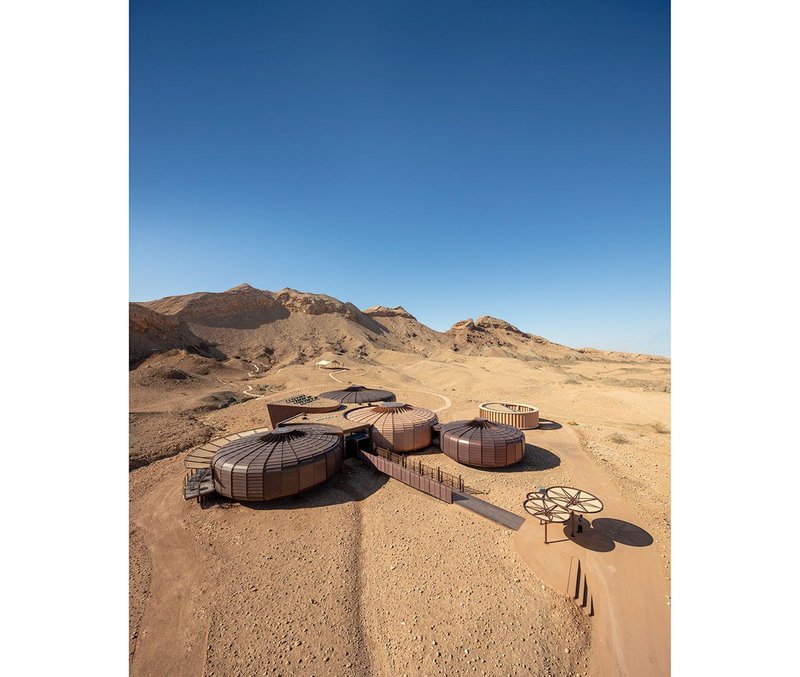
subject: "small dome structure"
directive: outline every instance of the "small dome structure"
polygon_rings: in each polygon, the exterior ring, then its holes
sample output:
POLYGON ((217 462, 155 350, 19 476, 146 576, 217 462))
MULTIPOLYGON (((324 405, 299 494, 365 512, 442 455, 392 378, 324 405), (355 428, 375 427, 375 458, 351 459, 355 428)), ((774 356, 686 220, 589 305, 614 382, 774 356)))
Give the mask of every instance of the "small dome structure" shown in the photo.
POLYGON ((323 483, 341 470, 343 455, 343 441, 339 434, 319 431, 316 427, 298 425, 255 434, 231 442, 222 447, 214 456, 211 463, 214 487, 217 492, 231 499, 243 501, 262 501, 293 495, 323 483))
POLYGON ((398 452, 408 452, 426 448, 432 443, 432 426, 438 423, 437 415, 430 410, 396 402, 384 402, 377 405, 354 409, 345 413, 346 419, 370 424, 370 434, 372 442, 379 447, 398 452))
POLYGON ((387 390, 368 388, 361 385, 352 385, 342 389, 321 393, 318 397, 337 401, 343 404, 365 404, 381 402, 392 402, 396 400, 395 394, 387 390))
POLYGON ((492 422, 482 417, 470 420, 460 420, 440 426, 440 447, 443 453, 460 463, 472 466, 488 468, 506 467, 522 460, 525 448, 525 436, 521 430, 513 426, 492 422))

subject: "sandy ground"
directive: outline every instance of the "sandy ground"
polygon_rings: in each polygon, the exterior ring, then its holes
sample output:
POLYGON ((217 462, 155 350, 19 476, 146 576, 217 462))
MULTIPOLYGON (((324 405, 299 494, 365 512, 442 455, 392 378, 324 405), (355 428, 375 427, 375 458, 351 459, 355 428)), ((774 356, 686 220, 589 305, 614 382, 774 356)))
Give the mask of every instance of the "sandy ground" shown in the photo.
MULTIPOLYGON (((307 675, 528 674, 555 675, 588 674, 592 657, 592 622, 560 594, 543 584, 515 551, 513 533, 457 506, 449 506, 349 460, 341 476, 301 497, 251 506, 218 502, 204 509, 181 498, 182 458, 192 446, 219 434, 265 425, 265 398, 279 398, 289 391, 315 393, 338 386, 329 373, 299 364, 266 372, 241 359, 219 363, 177 354, 152 358, 131 373, 131 455, 141 467, 130 472, 131 554, 131 674, 136 675, 216 675, 289 674, 307 675), (218 408, 225 400, 206 399, 217 392, 232 392, 245 401, 218 408), (188 378, 162 373, 161 367, 182 369, 188 378)), ((413 404, 439 410, 442 422, 476 416, 478 402, 494 399, 528 402, 540 407, 542 417, 557 423, 528 433, 525 461, 511 470, 470 470, 433 451, 421 454, 427 462, 460 474, 485 499, 521 515, 525 494, 541 485, 574 483, 571 465, 560 458, 552 435, 573 431, 578 447, 614 487, 660 553, 665 579, 669 572, 669 422, 668 363, 580 361, 559 365, 497 357, 456 356, 441 362, 383 350, 374 364, 333 374, 339 381, 386 387, 413 404)))

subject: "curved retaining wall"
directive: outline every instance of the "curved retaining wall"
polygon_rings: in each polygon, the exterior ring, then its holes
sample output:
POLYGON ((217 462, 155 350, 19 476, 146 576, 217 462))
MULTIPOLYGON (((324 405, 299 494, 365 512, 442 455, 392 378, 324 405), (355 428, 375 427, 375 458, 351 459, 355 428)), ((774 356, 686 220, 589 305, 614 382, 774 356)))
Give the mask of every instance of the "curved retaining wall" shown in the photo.
POLYGON ((536 428, 539 426, 539 409, 529 404, 517 403, 491 402, 486 402, 479 405, 479 416, 493 422, 505 424, 518 428, 522 430, 536 428))

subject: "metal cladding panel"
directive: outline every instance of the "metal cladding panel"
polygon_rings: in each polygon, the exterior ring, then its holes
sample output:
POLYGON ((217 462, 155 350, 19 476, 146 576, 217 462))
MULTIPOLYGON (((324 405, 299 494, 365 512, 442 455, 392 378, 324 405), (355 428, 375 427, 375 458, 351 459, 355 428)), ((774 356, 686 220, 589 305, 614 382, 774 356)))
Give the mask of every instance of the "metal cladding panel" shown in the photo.
POLYGON ((512 426, 523 430, 537 428, 539 425, 539 409, 531 405, 519 403, 486 402, 479 405, 479 415, 488 420, 494 422, 512 426))
POLYGON ((518 462, 523 458, 525 445, 524 433, 517 428, 479 418, 467 421, 455 421, 441 426, 440 447, 441 451, 460 463, 477 467, 505 467, 518 462))
POLYGON ((260 501, 289 496, 322 483, 341 469, 343 457, 342 435, 303 430, 301 425, 291 428, 245 435, 220 448, 212 460, 212 475, 215 488, 220 494, 236 500, 249 500, 260 501))
POLYGON ((427 409, 414 407, 406 404, 388 402, 379 405, 354 409, 345 413, 345 419, 369 423, 372 442, 377 446, 397 452, 415 451, 429 447, 432 441, 432 426, 439 422, 435 413, 427 409))
POLYGON ((344 404, 365 404, 379 402, 393 402, 396 398, 395 394, 390 391, 374 388, 369 388, 359 385, 352 385, 343 389, 325 392, 320 394, 319 397, 334 400, 344 404))

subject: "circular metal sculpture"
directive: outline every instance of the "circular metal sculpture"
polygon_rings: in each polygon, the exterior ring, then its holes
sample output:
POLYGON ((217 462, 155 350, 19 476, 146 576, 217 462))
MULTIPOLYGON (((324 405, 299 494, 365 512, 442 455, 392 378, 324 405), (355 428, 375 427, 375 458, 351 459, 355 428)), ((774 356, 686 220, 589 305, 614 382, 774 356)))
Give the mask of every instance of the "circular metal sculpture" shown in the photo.
POLYGON ((346 419, 370 424, 370 434, 372 442, 376 445, 391 451, 408 452, 426 448, 432 443, 432 426, 439 422, 436 414, 430 410, 396 402, 385 402, 380 404, 351 410, 345 413, 346 419))
POLYGON ((322 483, 341 470, 343 455, 342 436, 300 426, 293 426, 246 436, 228 443, 215 454, 211 463, 214 488, 220 494, 232 499, 246 501, 263 501, 293 495, 322 483))
POLYGON ((537 428, 539 425, 539 409, 529 404, 496 402, 486 402, 479 405, 479 416, 494 422, 513 426, 522 430, 537 428))
POLYGON ((545 493, 546 498, 556 503, 570 512, 572 518, 571 531, 571 536, 575 536, 575 526, 574 513, 593 513, 600 512, 603 508, 603 503, 599 498, 590 493, 580 489, 564 486, 554 486, 548 488, 545 493))
POLYGON ((394 393, 386 390, 369 388, 361 385, 352 385, 342 389, 321 393, 318 397, 337 401, 343 404, 364 404, 395 401, 396 397, 394 393))
POLYGON ((493 468, 509 466, 523 459, 525 447, 525 437, 522 431, 514 427, 489 421, 481 417, 470 420, 461 420, 442 425, 440 429, 440 448, 446 455, 463 464, 479 467, 493 468))
POLYGON ((537 493, 530 493, 523 505, 525 510, 534 517, 540 520, 540 524, 544 524, 544 543, 548 544, 547 535, 547 527, 549 523, 563 523, 568 521, 572 517, 572 513, 551 500, 536 492, 537 493))
POLYGON ((563 523, 570 519, 570 512, 556 503, 546 498, 529 497, 523 504, 524 508, 528 513, 544 522, 550 522, 563 523))
POLYGON ((564 486, 549 487, 546 491, 546 497, 561 506, 572 512, 587 513, 591 513, 600 512, 603 508, 603 503, 599 498, 590 493, 583 490, 564 486))

